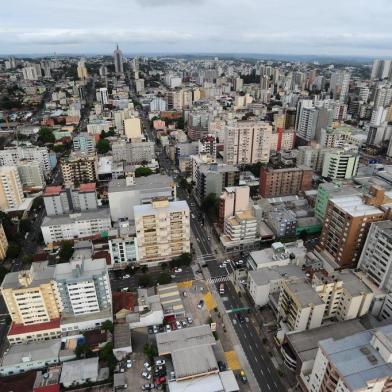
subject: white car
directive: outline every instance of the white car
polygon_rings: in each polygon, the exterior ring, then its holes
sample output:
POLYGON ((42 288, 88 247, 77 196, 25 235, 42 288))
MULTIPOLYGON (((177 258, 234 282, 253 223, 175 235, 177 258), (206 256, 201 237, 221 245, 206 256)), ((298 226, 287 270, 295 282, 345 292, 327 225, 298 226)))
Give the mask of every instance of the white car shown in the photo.
POLYGON ((187 320, 188 324, 192 324, 193 322, 193 321, 192 317, 187 317, 187 320))
POLYGON ((166 327, 166 332, 170 332, 171 330, 171 328, 169 324, 167 324, 166 327))
POLYGON ((142 375, 142 377, 148 380, 152 379, 151 378, 151 374, 147 371, 143 371, 141 375, 142 375))
POLYGON ((182 269, 180 268, 175 268, 174 272, 177 273, 181 273, 182 271, 182 269))
POLYGON ((128 369, 131 368, 132 368, 132 363, 127 363, 126 366, 128 369))
POLYGON ((176 325, 177 329, 181 329, 182 327, 181 323, 178 321, 176 321, 176 325))
POLYGON ((221 268, 226 268, 226 264, 224 263, 223 263, 218 266, 221 268))
POLYGON ((147 371, 151 371, 151 365, 147 362, 144 363, 144 367, 147 371))
POLYGON ((153 333, 156 334, 158 333, 158 328, 155 324, 153 327, 153 333))
POLYGON ((165 361, 166 360, 160 359, 156 361, 155 364, 157 366, 165 365, 165 361))
POLYGON ((120 290, 123 292, 127 292, 128 291, 128 287, 125 287, 120 290))

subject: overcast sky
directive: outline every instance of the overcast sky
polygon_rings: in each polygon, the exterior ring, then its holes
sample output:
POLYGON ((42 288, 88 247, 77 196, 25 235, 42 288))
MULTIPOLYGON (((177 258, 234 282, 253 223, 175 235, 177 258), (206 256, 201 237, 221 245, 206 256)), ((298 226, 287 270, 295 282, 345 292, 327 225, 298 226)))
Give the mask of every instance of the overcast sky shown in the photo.
POLYGON ((0 10, 0 54, 43 53, 111 53, 116 43, 127 53, 163 52, 168 53, 261 53, 335 55, 392 56, 392 0, 188 0, 13 0, 9 1, 1 0, 0 10))

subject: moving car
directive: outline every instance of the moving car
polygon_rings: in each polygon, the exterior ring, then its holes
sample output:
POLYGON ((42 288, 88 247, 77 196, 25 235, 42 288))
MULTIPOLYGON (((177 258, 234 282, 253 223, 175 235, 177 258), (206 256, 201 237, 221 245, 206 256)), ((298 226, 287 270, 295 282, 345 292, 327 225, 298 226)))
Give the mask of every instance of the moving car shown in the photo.
POLYGON ((244 371, 242 369, 240 372, 240 378, 241 382, 245 384, 246 382, 247 384, 247 378, 244 371))

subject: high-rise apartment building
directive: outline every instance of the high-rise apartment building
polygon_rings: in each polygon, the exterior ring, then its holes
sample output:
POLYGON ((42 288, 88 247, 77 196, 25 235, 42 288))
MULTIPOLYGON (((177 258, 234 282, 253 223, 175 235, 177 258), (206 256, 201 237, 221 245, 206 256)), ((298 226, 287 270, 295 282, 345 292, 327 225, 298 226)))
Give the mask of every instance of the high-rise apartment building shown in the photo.
POLYGON ((0 166, 13 166, 18 164, 20 160, 34 161, 38 161, 40 164, 43 172, 46 177, 50 176, 51 170, 56 166, 57 162, 55 158, 49 153, 47 147, 38 147, 34 146, 30 147, 26 147, 17 147, 5 148, 4 150, 0 150, 0 166))
POLYGON ((0 169, 0 209, 12 209, 16 208, 24 201, 24 197, 22 185, 18 172, 17 168, 14 166, 2 166, 0 169))
POLYGON ((324 156, 322 174, 323 177, 327 177, 333 180, 344 179, 350 179, 356 176, 358 170, 359 160, 360 156, 355 153, 351 153, 344 150, 334 150, 330 151, 327 151, 324 156))
POLYGON ((384 221, 372 223, 369 230, 358 264, 358 267, 366 273, 370 280, 380 288, 388 292, 392 292, 392 221, 384 221))
POLYGON ((121 49, 120 51, 118 44, 115 50, 114 49, 113 55, 115 71, 116 74, 122 74, 124 73, 123 64, 123 55, 121 49))
POLYGON ((106 87, 102 87, 98 89, 96 95, 97 101, 101 103, 102 105, 106 105, 109 103, 109 99, 108 90, 106 87))
POLYGON ((345 102, 347 99, 349 88, 351 76, 351 72, 345 71, 340 70, 335 72, 331 75, 329 91, 333 93, 335 99, 339 100, 341 102, 345 102))
POLYGON ((311 373, 305 379, 307 391, 312 392, 361 392, 365 391, 374 392, 378 391, 389 392, 392 390, 392 352, 391 344, 392 338, 392 324, 391 324, 372 330, 363 331, 340 339, 329 338, 319 342, 319 346, 311 373))
POLYGON ((1 222, 0 224, 0 260, 4 260, 6 258, 8 247, 8 242, 3 226, 1 222))
POLYGON ((259 192, 262 197, 274 197, 288 195, 293 195, 312 189, 312 182, 313 170, 306 166, 300 166, 292 168, 286 168, 276 169, 269 167, 262 167, 260 171, 260 181, 259 192))
POLYGON ((184 201, 176 201, 170 202, 166 199, 157 199, 150 204, 140 205, 134 207, 134 212, 139 262, 142 264, 155 264, 169 260, 184 253, 190 253, 190 214, 188 204, 184 201))
POLYGON ((317 122, 318 118, 318 110, 314 106, 312 100, 302 100, 298 102, 297 108, 297 112, 295 128, 298 137, 302 139, 303 141, 308 142, 315 138, 317 122))
POLYGON ((63 179, 65 185, 72 185, 76 186, 82 183, 91 183, 96 181, 97 175, 97 163, 95 154, 89 154, 77 152, 71 152, 71 154, 67 157, 62 158, 61 163, 61 168, 63 179))
POLYGON ((227 164, 251 164, 259 162, 266 163, 269 161, 271 142, 272 126, 264 121, 237 121, 228 123, 225 131, 224 150, 224 162, 227 164))
POLYGON ((85 153, 94 153, 95 151, 95 137, 92 135, 90 135, 86 132, 81 132, 73 138, 73 147, 74 151, 85 153))
POLYGON ((78 257, 77 250, 73 257, 69 263, 63 263, 56 265, 54 277, 62 307, 62 313, 68 315, 84 315, 99 312, 106 309, 111 309, 112 303, 111 291, 108 272, 105 259, 91 260, 93 259, 85 259, 82 255, 78 257))
POLYGON ((37 161, 20 160, 16 167, 18 171, 22 186, 27 187, 31 187, 44 188, 46 184, 43 172, 40 163, 37 161))
POLYGON ((372 187, 367 195, 362 198, 358 196, 335 197, 330 199, 327 208, 324 221, 324 225, 321 234, 318 249, 326 254, 327 259, 334 265, 345 268, 350 267, 355 267, 361 254, 362 249, 371 223, 383 220, 386 214, 376 206, 381 205, 384 199, 384 190, 377 187, 372 187))
POLYGON ((88 77, 88 72, 85 63, 85 59, 83 58, 82 57, 78 63, 77 68, 77 70, 78 78, 82 80, 87 79, 88 77))
POLYGON ((234 216, 238 212, 246 210, 249 208, 249 204, 250 188, 247 186, 235 186, 233 187, 226 187, 219 197, 219 223, 222 228, 226 217, 234 216))
POLYGON ((57 292, 53 279, 55 267, 47 265, 47 261, 40 263, 33 263, 30 269, 17 272, 8 273, 5 277, 0 289, 11 318, 15 324, 28 325, 43 323, 51 321, 60 317, 60 310, 57 298, 57 292))
POLYGON ((373 64, 371 74, 371 78, 372 80, 379 79, 384 79, 388 78, 391 79, 392 75, 392 64, 391 60, 381 60, 377 59, 373 61, 373 64))

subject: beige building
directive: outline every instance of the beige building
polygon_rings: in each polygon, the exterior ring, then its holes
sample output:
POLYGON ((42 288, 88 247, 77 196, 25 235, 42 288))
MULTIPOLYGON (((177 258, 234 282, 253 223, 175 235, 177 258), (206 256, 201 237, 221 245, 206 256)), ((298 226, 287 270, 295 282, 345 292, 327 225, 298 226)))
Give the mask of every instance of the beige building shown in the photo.
POLYGON ((132 141, 141 141, 142 131, 141 121, 140 118, 134 117, 133 118, 129 118, 124 120, 124 130, 126 137, 132 141))
POLYGON ((235 186, 233 187, 226 187, 220 196, 219 201, 219 222, 221 227, 223 228, 225 218, 233 216, 238 212, 246 210, 249 208, 249 204, 250 188, 247 186, 235 186))
POLYGON ((170 202, 166 199, 158 199, 149 204, 134 206, 134 212, 139 260, 140 264, 153 263, 157 263, 169 260, 184 253, 190 253, 190 223, 189 208, 186 201, 176 201, 170 202))
POLYGON ((48 267, 47 262, 41 263, 33 263, 30 269, 17 272, 8 273, 5 277, 0 289, 13 323, 26 326, 34 324, 47 323, 60 317, 59 301, 54 281, 53 279, 55 267, 48 267))
POLYGON ((268 163, 270 155, 272 129, 271 125, 263 121, 252 121, 235 121, 231 122, 226 126, 224 144, 224 163, 229 164, 251 164, 259 162, 268 163))
POLYGON ((87 79, 88 77, 88 72, 85 63, 85 59, 83 58, 82 57, 78 63, 77 70, 78 78, 82 80, 87 79))
POLYGON ((0 260, 4 260, 6 257, 7 252, 8 248, 8 243, 4 230, 3 226, 0 222, 0 260))
POLYGON ((66 157, 61 160, 61 168, 63 179, 64 185, 73 185, 77 186, 82 183, 92 183, 96 181, 97 173, 97 166, 96 155, 92 154, 76 152, 72 152, 70 156, 66 157))
POLYGON ((17 208, 24 200, 23 190, 21 181, 18 172, 17 168, 14 166, 4 166, 0 168, 0 210, 17 208))
POLYGON ((291 331, 302 331, 315 328, 321 326, 326 308, 327 305, 325 304, 306 279, 300 279, 293 281, 283 281, 278 302, 278 311, 281 321, 283 321, 291 331))

